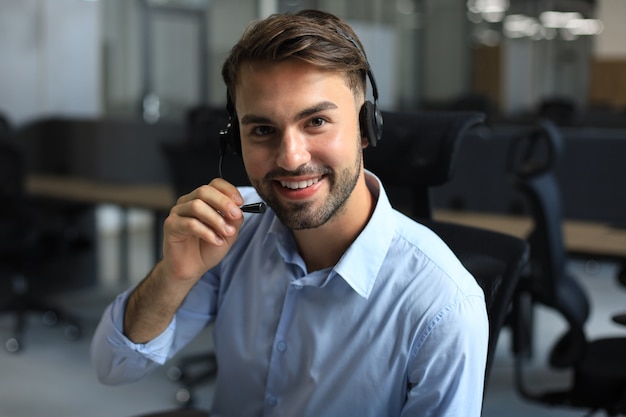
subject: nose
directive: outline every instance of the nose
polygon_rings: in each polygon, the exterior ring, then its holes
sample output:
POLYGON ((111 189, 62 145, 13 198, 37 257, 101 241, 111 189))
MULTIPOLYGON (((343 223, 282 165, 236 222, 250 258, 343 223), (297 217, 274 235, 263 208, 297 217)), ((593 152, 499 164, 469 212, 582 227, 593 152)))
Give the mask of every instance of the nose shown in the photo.
POLYGON ((282 168, 288 171, 294 171, 301 166, 309 162, 311 158, 309 151, 307 138, 300 132, 295 129, 287 129, 282 136, 277 158, 277 164, 282 168))

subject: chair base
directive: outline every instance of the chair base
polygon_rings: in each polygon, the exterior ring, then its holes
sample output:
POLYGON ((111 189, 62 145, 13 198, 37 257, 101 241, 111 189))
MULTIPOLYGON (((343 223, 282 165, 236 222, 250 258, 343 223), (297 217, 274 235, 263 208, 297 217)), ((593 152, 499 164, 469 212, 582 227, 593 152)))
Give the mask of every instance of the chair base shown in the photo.
POLYGON ((571 386, 558 390, 532 393, 527 389, 522 377, 523 359, 519 357, 516 360, 516 383, 518 392, 525 398, 536 403, 557 407, 564 407, 591 411, 588 415, 603 411, 607 416, 617 416, 626 415, 626 361, 623 360, 626 349, 626 338, 606 338, 593 341, 588 344, 585 357, 575 369, 571 386))
POLYGON ((626 415, 626 361, 624 361, 624 355, 626 351, 626 338, 604 338, 589 342, 585 358, 575 371, 572 393, 573 403, 582 402, 595 408, 606 410, 609 415, 626 415))

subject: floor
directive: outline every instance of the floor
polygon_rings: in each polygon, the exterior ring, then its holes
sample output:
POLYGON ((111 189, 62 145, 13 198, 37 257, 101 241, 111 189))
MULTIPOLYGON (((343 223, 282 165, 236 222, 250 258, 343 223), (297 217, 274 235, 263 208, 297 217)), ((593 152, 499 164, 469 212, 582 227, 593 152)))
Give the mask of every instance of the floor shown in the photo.
MULTIPOLYGON (((60 295, 56 297, 71 311, 79 315, 83 322, 83 337, 72 341, 64 338, 62 329, 42 323, 38 316, 30 319, 23 350, 12 354, 0 349, 0 417, 133 417, 145 413, 178 407, 175 396, 178 385, 168 378, 168 366, 161 368, 142 381, 124 386, 112 387, 100 385, 97 381, 89 359, 89 340, 103 309, 119 290, 146 274, 152 263, 151 238, 144 213, 138 212, 131 240, 130 281, 119 283, 119 264, 115 228, 104 228, 99 241, 100 283, 97 288, 60 295)), ((483 417, 506 417, 561 417, 585 415, 581 411, 550 408, 533 404, 521 398, 514 389, 512 372, 513 364, 509 350, 509 335, 505 330, 500 337, 497 355, 485 396, 483 417)), ((615 278, 617 268, 616 264, 577 260, 569 263, 590 293, 594 309, 588 328, 590 336, 609 334, 626 334, 626 329, 611 323, 609 319, 610 314, 617 311, 626 311, 626 289, 618 287, 615 278)), ((538 318, 537 347, 535 358, 528 364, 528 384, 535 389, 552 384, 557 384, 567 376, 545 370, 543 356, 564 325, 559 318, 546 311, 539 311, 538 318)), ((202 352, 211 346, 208 332, 203 334, 186 349, 183 354, 202 352)), ((209 407, 211 399, 211 388, 208 384, 198 391, 198 407, 209 407)), ((9 334, 12 322, 3 316, 0 320, 0 338, 5 339, 9 334)))

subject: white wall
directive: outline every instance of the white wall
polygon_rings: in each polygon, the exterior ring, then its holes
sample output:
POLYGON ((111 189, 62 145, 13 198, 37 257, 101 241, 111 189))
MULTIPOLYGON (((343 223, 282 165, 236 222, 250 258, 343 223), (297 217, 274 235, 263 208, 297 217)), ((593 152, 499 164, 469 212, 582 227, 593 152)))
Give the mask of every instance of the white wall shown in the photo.
POLYGON ((503 109, 506 114, 515 114, 520 113, 532 108, 537 99, 537 92, 536 79, 537 75, 535 58, 536 52, 532 41, 512 39, 506 41, 503 50, 503 70, 504 74, 503 79, 504 86, 503 97, 503 109))
POLYGON ((626 58, 626 24, 623 23, 626 18, 626 0, 600 0, 597 9, 597 17, 605 23, 604 32, 597 36, 595 43, 594 54, 597 58, 626 58))
POLYGON ((99 3, 81 0, 3 0, 0 4, 0 77, 0 110, 7 115, 13 124, 18 125, 40 116, 51 115, 98 116, 101 112, 101 64, 99 3))
POLYGON ((422 87, 423 98, 427 101, 443 102, 457 98, 468 90, 470 77, 470 62, 469 51, 470 41, 467 30, 466 2, 457 0, 427 0, 425 4, 426 17, 429 21, 425 24, 424 39, 424 54, 422 87))

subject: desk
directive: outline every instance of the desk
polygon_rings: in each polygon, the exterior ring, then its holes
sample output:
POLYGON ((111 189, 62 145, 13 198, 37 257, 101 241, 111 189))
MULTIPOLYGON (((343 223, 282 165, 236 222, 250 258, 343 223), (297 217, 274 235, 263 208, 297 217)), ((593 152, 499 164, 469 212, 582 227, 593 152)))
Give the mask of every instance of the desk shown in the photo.
MULTIPOLYGON (((618 273, 618 280, 623 283, 626 281, 626 229, 613 228, 606 224, 601 223, 569 220, 564 220, 562 227, 565 247, 569 254, 576 256, 583 256, 620 261, 620 269, 618 273)), ((514 235, 525 239, 532 230, 533 220, 527 217, 497 214, 444 210, 436 210, 433 217, 437 220, 477 227, 514 235)), ((619 324, 626 325, 626 313, 613 315, 613 321, 619 324)))
POLYGON ((127 280, 129 242, 126 209, 132 207, 150 210, 154 213, 154 246, 155 260, 159 259, 161 252, 162 226, 165 216, 173 205, 175 201, 174 192, 169 185, 103 182, 95 180, 66 176, 32 175, 26 178, 25 188, 27 193, 33 196, 92 204, 113 204, 121 207, 124 211, 120 248, 120 270, 122 279, 127 280))
MULTIPOLYGON (((114 204, 123 207, 134 207, 147 209, 155 212, 155 258, 159 258, 162 233, 162 221, 176 200, 171 186, 167 184, 112 183, 74 177, 39 175, 32 175, 27 178, 25 190, 32 195, 95 204, 114 204)), ((602 223, 571 220, 566 220, 563 225, 564 243, 567 251, 573 255, 595 257, 604 259, 619 260, 623 265, 626 261, 626 229, 618 229, 602 223)), ((434 219, 493 230, 526 238, 532 229, 533 223, 529 217, 497 214, 447 210, 435 210, 434 219)), ((126 257, 128 251, 126 237, 123 240, 122 250, 126 257)))
MULTIPOLYGON (((564 244, 568 253, 578 256, 587 256, 621 261, 623 263, 626 259, 626 229, 618 229, 602 223, 572 220, 564 220, 563 229, 564 244)), ((436 220, 462 224, 511 234, 523 238, 527 238, 533 226, 533 221, 529 217, 498 214, 446 210, 435 210, 434 216, 436 220)))
POLYGON ((41 175, 31 175, 26 180, 25 188, 28 193, 35 196, 54 198, 86 203, 99 204, 113 204, 125 207, 132 207, 143 208, 155 211, 169 211, 175 201, 174 193, 169 185, 111 183, 74 177, 41 175))

